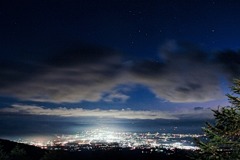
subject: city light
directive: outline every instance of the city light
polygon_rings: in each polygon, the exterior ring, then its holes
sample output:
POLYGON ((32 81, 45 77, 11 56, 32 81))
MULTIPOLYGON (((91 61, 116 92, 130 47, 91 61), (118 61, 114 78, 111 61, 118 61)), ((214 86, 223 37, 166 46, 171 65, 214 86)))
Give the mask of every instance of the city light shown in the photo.
POLYGON ((98 128, 84 131, 71 135, 57 135, 52 139, 50 139, 46 142, 41 141, 32 139, 33 140, 18 140, 16 142, 25 143, 47 149, 52 150, 70 150, 74 151, 89 150, 110 150, 116 148, 127 149, 131 150, 136 149, 144 149, 157 148, 172 149, 179 148, 177 149, 195 150, 199 148, 194 145, 193 139, 195 137, 204 137, 204 135, 194 134, 183 134, 161 133, 155 132, 157 133, 145 132, 127 132, 113 131, 109 128, 98 128))

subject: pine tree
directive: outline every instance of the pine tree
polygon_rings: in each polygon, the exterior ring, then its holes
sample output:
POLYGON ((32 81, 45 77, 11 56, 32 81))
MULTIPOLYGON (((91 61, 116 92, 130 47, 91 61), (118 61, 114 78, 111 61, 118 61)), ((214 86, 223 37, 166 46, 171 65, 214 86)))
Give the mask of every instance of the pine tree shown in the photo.
POLYGON ((220 107, 216 110, 213 110, 215 119, 215 124, 206 123, 206 125, 203 130, 208 140, 202 141, 196 138, 196 141, 200 149, 197 155, 194 159, 205 160, 240 160, 240 97, 237 96, 240 95, 240 79, 236 79, 234 82, 234 86, 231 87, 233 94, 227 94, 231 106, 225 107, 220 107))

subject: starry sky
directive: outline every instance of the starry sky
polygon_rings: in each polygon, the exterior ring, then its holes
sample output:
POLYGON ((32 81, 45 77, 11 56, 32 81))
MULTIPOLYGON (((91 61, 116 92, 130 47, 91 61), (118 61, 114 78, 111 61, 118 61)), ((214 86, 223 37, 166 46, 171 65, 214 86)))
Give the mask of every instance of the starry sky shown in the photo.
POLYGON ((40 133, 55 128, 54 132, 61 132, 73 123, 80 122, 85 125, 89 122, 104 123, 110 119, 119 122, 118 120, 166 120, 199 119, 204 120, 213 118, 210 109, 228 105, 225 94, 228 93, 233 78, 238 78, 240 74, 240 29, 240 2, 236 0, 131 0, 44 0, 25 1, 8 0, 0 2, 0 100, 0 123, 2 131, 0 136, 19 133, 40 133))

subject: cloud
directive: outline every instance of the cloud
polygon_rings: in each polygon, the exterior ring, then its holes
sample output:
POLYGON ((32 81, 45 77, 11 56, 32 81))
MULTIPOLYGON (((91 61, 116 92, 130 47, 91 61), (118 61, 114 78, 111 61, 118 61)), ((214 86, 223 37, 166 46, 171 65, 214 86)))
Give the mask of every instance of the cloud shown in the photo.
POLYGON ((163 46, 160 52, 163 62, 147 62, 145 61, 134 66, 131 71, 135 78, 136 82, 143 84, 147 86, 155 93, 157 97, 163 98, 171 102, 203 102, 221 98, 223 97, 219 83, 219 79, 218 75, 220 71, 218 67, 211 61, 209 61, 207 54, 198 50, 191 46, 183 46, 179 44, 171 42, 170 44, 166 44, 166 46, 163 46))
POLYGON ((203 110, 205 108, 201 107, 194 107, 195 112, 196 111, 203 110))
POLYGON ((180 109, 177 111, 160 111, 140 110, 123 109, 121 110, 111 109, 107 110, 97 109, 70 108, 65 107, 49 108, 42 106, 31 105, 13 104, 12 106, 3 108, 0 109, 0 114, 5 115, 5 114, 20 115, 46 116, 51 116, 71 118, 82 118, 86 117, 107 118, 130 119, 147 119, 151 120, 158 119, 170 119, 174 120, 183 119, 210 119, 214 118, 213 113, 210 108, 194 107, 196 108, 184 108, 180 109))
POLYGON ((96 101, 100 100, 103 93, 110 90, 122 81, 118 76, 123 72, 121 64, 121 59, 119 55, 113 51, 104 48, 90 47, 82 47, 81 49, 69 50, 63 53, 55 55, 48 59, 38 67, 36 63, 29 65, 28 68, 41 68, 36 74, 31 72, 31 70, 21 71, 24 72, 23 81, 16 81, 18 74, 23 76, 23 73, 18 73, 18 70, 11 70, 10 72, 8 67, 6 68, 5 81, 1 83, 0 93, 4 95, 11 95, 20 99, 36 101, 55 102, 55 103, 68 102, 79 102, 83 100, 90 101, 96 101), (16 77, 11 75, 16 75, 16 77))
POLYGON ((100 117, 105 118, 107 117, 125 119, 178 119, 178 118, 168 113, 164 112, 156 111, 158 112, 152 111, 144 111, 124 110, 109 110, 93 109, 91 110, 79 108, 61 108, 63 107, 57 108, 47 108, 40 106, 24 105, 20 105, 16 104, 9 107, 8 107, 0 109, 0 113, 7 113, 29 115, 53 116, 68 117, 100 117))
MULTIPOLYGON (((195 107, 193 109, 185 108, 186 109, 181 109, 176 112, 172 113, 172 114, 180 119, 189 119, 187 118, 192 119, 214 119, 214 117, 213 113, 211 109, 211 108, 195 107)), ((212 109, 216 109, 217 108, 212 108, 212 109)))
POLYGON ((226 77, 228 80, 240 74, 239 52, 227 51, 212 53, 204 52, 192 45, 179 43, 175 41, 170 41, 161 47, 159 55, 159 62, 148 60, 139 61, 137 60, 126 61, 126 56, 113 50, 102 47, 81 45, 75 49, 69 49, 43 57, 38 62, 36 59, 32 60, 21 59, 17 60, 1 60, 0 71, 0 94, 6 96, 11 96, 23 100, 60 103, 67 102, 71 103, 85 101, 91 101, 96 102, 101 100, 110 102, 119 101, 124 102, 131 98, 126 93, 116 92, 115 88, 122 85, 131 84, 140 84, 146 86, 159 98, 172 102, 204 102, 224 98, 220 84, 220 79, 226 77))
POLYGON ((109 92, 108 91, 104 97, 103 95, 103 101, 108 102, 120 102, 122 103, 127 101, 130 97, 122 92, 123 91, 127 89, 128 91, 127 87, 126 89, 124 88, 120 88, 122 89, 114 89, 109 92))

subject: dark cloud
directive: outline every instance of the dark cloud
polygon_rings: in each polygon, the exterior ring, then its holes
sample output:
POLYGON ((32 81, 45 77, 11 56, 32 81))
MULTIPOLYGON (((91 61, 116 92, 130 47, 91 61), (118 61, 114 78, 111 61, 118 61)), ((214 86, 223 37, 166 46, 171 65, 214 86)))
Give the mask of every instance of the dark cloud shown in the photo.
POLYGON ((196 111, 205 109, 202 107, 194 107, 195 112, 196 111))
POLYGON ((189 93, 194 90, 198 90, 201 89, 201 85, 199 84, 195 84, 191 83, 193 84, 190 83, 188 84, 184 87, 180 87, 176 88, 176 91, 185 92, 185 93, 189 93))
POLYGON ((153 61, 146 60, 146 61, 141 62, 137 62, 133 65, 130 67, 130 71, 132 75, 133 74, 137 76, 140 76, 144 78, 145 77, 150 77, 148 78, 159 76, 163 74, 165 74, 166 70, 165 72, 165 64, 163 63, 161 63, 153 61))
POLYGON ((93 47, 85 47, 73 50, 68 50, 62 53, 54 55, 50 55, 48 59, 38 65, 38 63, 28 64, 21 63, 27 68, 17 68, 16 64, 12 64, 13 67, 6 67, 2 69, 6 72, 4 81, 2 81, 0 93, 14 96, 21 99, 38 101, 59 102, 76 102, 84 100, 93 101, 100 100, 102 92, 110 90, 117 84, 118 79, 117 75, 121 74, 122 70, 121 59, 119 55, 113 51, 103 48, 93 47), (36 67, 39 72, 34 72, 36 67))
POLYGON ((213 113, 210 108, 194 107, 196 108, 191 109, 187 109, 176 112, 175 115, 176 116, 180 119, 192 119, 190 120, 195 119, 214 119, 214 117, 213 113))
POLYGON ((156 62, 148 63, 148 65, 143 64, 137 66, 138 70, 132 70, 134 73, 136 81, 143 84, 147 85, 157 96, 163 98, 172 102, 200 102, 212 100, 217 99, 222 97, 221 89, 219 83, 218 75, 219 71, 217 65, 213 64, 209 59, 206 54, 193 46, 177 44, 179 43, 172 41, 162 47, 160 53, 160 57, 162 57, 163 61, 159 63, 157 68, 156 62), (145 75, 152 75, 150 76, 144 76, 145 72, 139 72, 141 68, 145 68, 143 70, 148 72, 145 75))
POLYGON ((59 67, 73 66, 77 64, 85 65, 86 64, 93 64, 101 62, 104 63, 104 62, 108 63, 112 61, 114 65, 115 60, 120 58, 119 53, 111 49, 97 46, 85 45, 80 45, 80 46, 73 48, 65 49, 64 51, 60 51, 60 53, 53 54, 52 56, 47 59, 47 63, 52 66, 59 67))
POLYGON ((203 52, 201 49, 194 45, 190 43, 187 43, 177 42, 173 40, 171 41, 169 41, 162 46, 161 45, 160 52, 160 57, 164 59, 166 63, 172 63, 172 61, 180 61, 178 60, 185 61, 183 60, 194 62, 198 62, 207 63, 210 57, 209 53, 203 52))
POLYGON ((5 62, 1 59, 0 72, 1 77, 0 84, 0 94, 7 95, 26 100, 50 102, 54 102, 58 103, 65 102, 96 101, 102 100, 111 102, 117 99, 124 102, 130 97, 124 93, 115 92, 116 87, 122 84, 139 84, 147 86, 157 97, 165 99, 171 102, 201 102, 213 100, 221 98, 223 95, 219 82, 221 77, 226 77, 231 78, 240 74, 240 53, 231 51, 212 53, 207 53, 194 46, 187 44, 181 44, 174 41, 170 41, 161 47, 159 55, 160 61, 151 60, 124 62, 124 55, 110 49, 102 47, 83 45, 46 56, 39 61, 35 59, 31 60, 21 59, 6 60, 5 62))
POLYGON ((1 77, 0 81, 1 87, 8 87, 12 85, 17 84, 20 82, 26 81, 27 78, 28 80, 29 75, 34 74, 39 72, 36 72, 36 68, 33 65, 25 63, 26 62, 13 61, 13 60, 11 61, 5 61, 0 63, 0 77, 1 77))
POLYGON ((137 81, 146 85, 159 97, 164 98, 172 102, 199 102, 212 100, 220 98, 223 96, 220 86, 220 77, 229 77, 231 81, 233 77, 238 77, 240 72, 240 56, 239 52, 230 51, 222 52, 210 53, 204 52, 195 46, 188 44, 182 43, 178 43, 174 41, 170 41, 161 47, 160 54, 162 61, 157 63, 158 62, 143 62, 142 64, 138 64, 133 67, 138 68, 132 70, 137 78, 136 82, 137 81))
POLYGON ((228 75, 229 75, 230 81, 232 77, 240 77, 240 52, 235 52, 230 50, 228 51, 224 51, 216 54, 216 55, 215 59, 217 64, 219 64, 222 70, 228 75))

